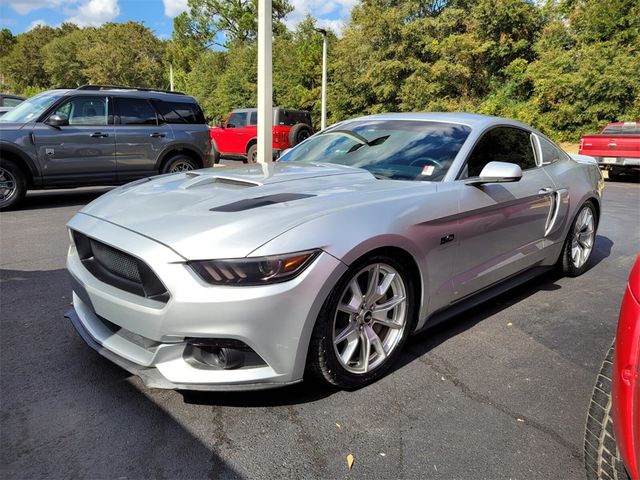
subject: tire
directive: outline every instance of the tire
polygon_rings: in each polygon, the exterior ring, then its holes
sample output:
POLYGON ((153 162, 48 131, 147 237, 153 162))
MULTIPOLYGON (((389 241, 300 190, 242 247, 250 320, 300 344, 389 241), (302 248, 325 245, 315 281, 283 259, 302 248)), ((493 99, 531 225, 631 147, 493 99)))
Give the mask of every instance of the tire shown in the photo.
POLYGON ((320 312, 313 331, 308 352, 306 369, 309 375, 329 384, 345 389, 357 389, 377 380, 387 372, 399 355, 415 322, 415 287, 406 267, 395 259, 386 255, 373 255, 353 264, 337 283, 328 296, 320 312), (387 289, 381 294, 371 295, 372 290, 369 286, 372 278, 377 278, 374 284, 387 289), (403 297, 405 298, 386 310, 379 310, 377 320, 372 307, 388 305, 403 297), (364 355, 366 351, 363 345, 368 345, 369 355, 364 355), (358 297, 357 290, 364 293, 358 297), (393 329, 389 324, 397 325, 393 329), (348 313, 345 309, 353 311, 348 313))
POLYGON ((616 445, 611 414, 611 389, 612 367, 614 347, 612 346, 609 350, 606 358, 603 363, 595 384, 589 407, 585 432, 584 445, 584 459, 588 480, 604 479, 621 480, 630 479, 621 460, 619 451, 616 445))
POLYGON ((178 154, 169 158, 165 164, 162 173, 174 173, 194 170, 200 168, 200 167, 194 159, 188 156, 182 154, 178 154))
POLYGON ((310 136, 311 136, 312 132, 311 128, 308 124, 299 123, 294 125, 291 129, 289 133, 289 143, 291 147, 295 146, 310 136))
POLYGON ((587 270, 595 242, 595 238, 598 221, 594 205, 591 201, 587 201, 581 206, 572 223, 568 233, 559 261, 560 268, 565 275, 571 277, 579 276, 587 270))
POLYGON ((257 146, 258 145, 254 144, 249 147, 249 148, 247 152, 247 158, 245 162, 243 163, 255 164, 257 161, 257 146))
POLYGON ((26 195, 27 187, 27 183, 26 178, 23 172, 17 164, 10 160, 0 159, 0 210, 7 210, 15 208, 20 205, 26 195))
POLYGON ((212 141, 211 147, 212 157, 212 162, 214 165, 220 163, 221 155, 215 143, 215 142, 212 141))

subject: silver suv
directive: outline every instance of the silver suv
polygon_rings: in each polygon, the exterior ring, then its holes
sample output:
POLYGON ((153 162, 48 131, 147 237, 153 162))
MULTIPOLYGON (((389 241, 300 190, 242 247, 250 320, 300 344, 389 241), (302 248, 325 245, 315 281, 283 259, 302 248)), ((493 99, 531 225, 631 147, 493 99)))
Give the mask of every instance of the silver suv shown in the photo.
POLYGON ((195 99, 182 93, 115 86, 86 85, 75 89, 60 89, 47 91, 26 100, 0 118, 0 210, 16 207, 23 199, 28 189, 120 184, 159 173, 166 173, 208 167, 212 165, 209 130, 202 112, 195 99))

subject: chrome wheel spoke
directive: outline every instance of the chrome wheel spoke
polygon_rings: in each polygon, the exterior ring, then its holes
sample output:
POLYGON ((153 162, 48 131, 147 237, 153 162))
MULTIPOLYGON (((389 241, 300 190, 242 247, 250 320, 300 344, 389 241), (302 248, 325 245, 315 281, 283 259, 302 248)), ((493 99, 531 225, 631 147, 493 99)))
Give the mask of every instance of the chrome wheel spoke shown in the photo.
POLYGON ((383 312, 387 312, 392 309, 404 302, 406 298, 403 296, 395 296, 383 304, 379 304, 375 305, 372 309, 374 313, 383 312))
POLYGON ((364 334, 367 339, 370 346, 370 355, 371 353, 371 346, 373 349, 380 359, 386 358, 387 354, 385 350, 382 342, 380 338, 371 326, 367 325, 364 328, 364 334))
POLYGON ((369 363, 371 351, 371 345, 370 341, 368 337, 363 330, 360 335, 360 365, 363 372, 366 373, 369 368, 369 363))
POLYGON ((392 329, 398 329, 402 328, 402 325, 395 322, 387 318, 386 313, 382 312, 375 312, 373 315, 373 323, 376 323, 392 329))
POLYGON ((357 335, 355 340, 349 342, 344 350, 340 356, 345 365, 349 365, 353 358, 355 352, 360 343, 359 337, 357 335))
POLYGON ((357 337, 357 327, 355 322, 351 322, 334 338, 334 344, 338 344, 350 338, 353 339, 354 335, 357 337))
POLYGON ((378 284, 378 279, 380 272, 379 264, 376 264, 369 272, 368 287, 365 295, 367 302, 371 302, 373 297, 377 290, 378 284))

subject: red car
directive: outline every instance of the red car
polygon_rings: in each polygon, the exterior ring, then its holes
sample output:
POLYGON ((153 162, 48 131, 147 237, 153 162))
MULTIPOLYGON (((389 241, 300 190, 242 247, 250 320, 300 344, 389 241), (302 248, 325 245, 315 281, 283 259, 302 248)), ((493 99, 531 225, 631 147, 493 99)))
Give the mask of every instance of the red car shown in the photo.
MULTIPOLYGON (((210 129, 210 137, 212 141, 212 147, 214 154, 214 163, 218 163, 221 157, 242 160, 246 163, 255 163, 257 154, 257 109, 237 109, 230 113, 224 123, 210 129)), ((281 152, 296 145, 310 136, 313 132, 311 125, 311 116, 309 111, 273 108, 273 141, 272 146, 275 160, 281 152)))
POLYGON ((625 175, 631 176, 636 178, 640 178, 640 122, 619 122, 607 124, 598 135, 584 135, 580 140, 579 154, 595 157, 601 169, 607 170, 611 179, 623 179, 625 175))
POLYGON ((638 478, 640 462, 640 374, 640 257, 639 255, 631 272, 628 284, 622 301, 616 338, 603 364, 594 389, 589 410, 585 435, 585 463, 588 479, 597 479, 606 478, 617 479, 638 478))

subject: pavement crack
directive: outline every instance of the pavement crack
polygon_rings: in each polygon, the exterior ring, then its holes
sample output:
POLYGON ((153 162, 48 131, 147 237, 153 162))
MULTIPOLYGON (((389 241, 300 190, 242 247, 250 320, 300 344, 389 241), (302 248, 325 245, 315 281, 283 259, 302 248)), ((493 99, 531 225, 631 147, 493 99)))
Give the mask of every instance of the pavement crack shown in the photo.
POLYGON ((211 469, 208 475, 208 480, 216 480, 222 478, 226 468, 226 464, 222 459, 221 450, 226 448, 231 450, 232 446, 232 442, 227 433, 224 420, 223 409, 221 406, 212 406, 212 414, 213 436, 214 438, 212 455, 210 459, 211 469))
POLYGON ((421 355, 418 359, 429 367, 436 373, 451 382, 466 397, 475 402, 492 408, 510 417, 516 421, 524 421, 524 425, 531 427, 546 435, 559 445, 567 449, 571 456, 582 462, 582 453, 579 448, 564 438, 554 430, 527 416, 518 413, 507 406, 500 403, 496 402, 489 397, 472 389, 457 376, 458 369, 446 360, 432 353, 425 355, 421 355))

